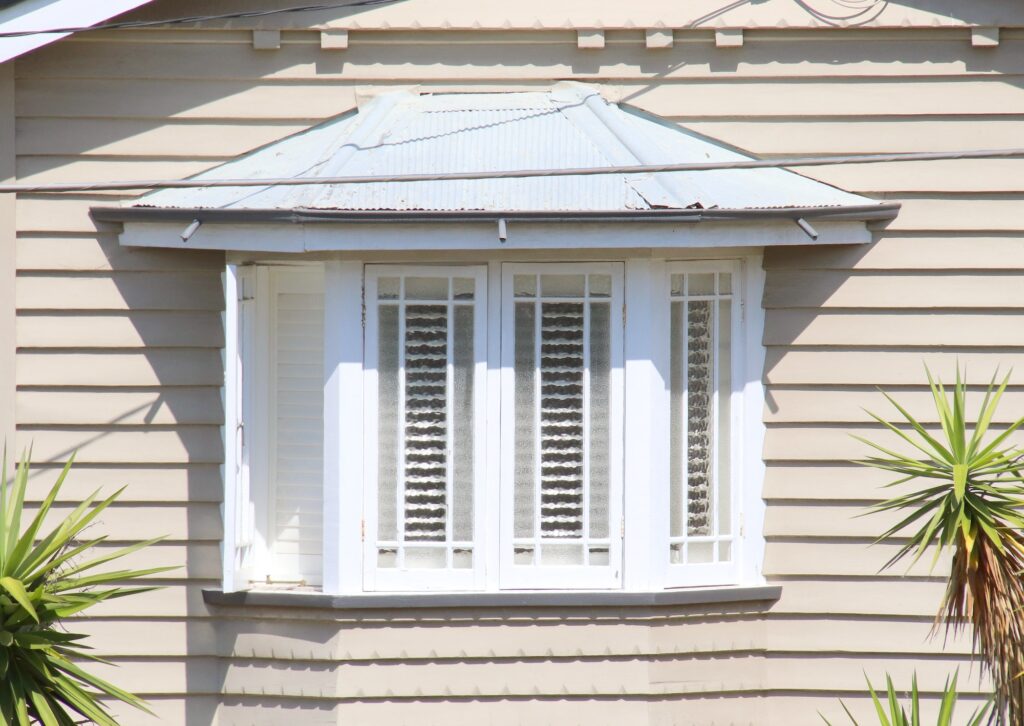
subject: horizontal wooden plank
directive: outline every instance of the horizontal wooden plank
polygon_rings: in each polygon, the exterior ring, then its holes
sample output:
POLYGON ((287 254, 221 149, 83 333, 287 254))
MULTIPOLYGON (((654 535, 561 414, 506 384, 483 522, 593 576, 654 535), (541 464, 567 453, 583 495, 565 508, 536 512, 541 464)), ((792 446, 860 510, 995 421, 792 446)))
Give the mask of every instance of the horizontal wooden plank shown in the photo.
POLYGON ((811 615, 815 616, 842 615, 870 617, 932 618, 938 610, 945 584, 942 580, 906 580, 895 577, 827 578, 814 576, 799 578, 772 578, 772 582, 782 586, 781 598, 771 607, 774 614, 797 616, 811 615))
POLYGON ((926 384, 925 365, 937 376, 949 381, 954 377, 958 364, 970 372, 973 380, 984 380, 997 371, 1014 371, 1010 382, 1016 386, 1024 385, 1024 373, 1019 373, 1024 362, 1024 354, 995 349, 983 351, 976 349, 934 351, 929 349, 909 351, 875 350, 812 350, 771 347, 767 349, 765 381, 770 384, 789 385, 855 385, 866 386, 917 385, 926 384))
POLYGON ((847 462, 785 462, 768 462, 762 493, 766 500, 858 500, 878 500, 888 497, 888 492, 882 488, 892 479, 885 473, 872 468, 860 466, 847 462))
MULTIPOLYGON (((222 499, 223 486, 219 464, 159 465, 155 464, 106 466, 77 461, 66 479, 61 491, 61 501, 80 501, 99 488, 109 492, 124 486, 124 491, 119 500, 123 503, 136 502, 170 503, 193 502, 208 502, 219 503, 222 499)), ((33 483, 28 492, 30 500, 37 501, 43 497, 56 478, 62 465, 37 461, 31 466, 30 479, 33 483)))
POLYGON ((1024 248, 1019 243, 1019 235, 986 236, 982 233, 911 236, 900 236, 883 231, 875 231, 877 240, 874 244, 850 246, 782 246, 765 249, 764 266, 769 271, 802 269, 829 270, 987 270, 995 271, 1024 270, 1024 248))
MULTIPOLYGON (((822 461, 841 461, 857 459, 872 453, 871 448, 854 437, 859 437, 882 444, 893 451, 908 455, 921 454, 895 434, 877 424, 872 426, 845 424, 808 424, 804 425, 780 423, 768 426, 763 454, 766 460, 798 461, 807 462, 822 461)), ((933 435, 940 434, 938 424, 925 427, 933 435)), ((898 415, 891 417, 894 422, 899 422, 898 415)), ((1000 430, 993 425, 993 432, 1000 430)))
POLYGON ((114 181, 181 179, 195 175, 230 160, 233 156, 217 154, 209 156, 165 159, 165 150, 154 148, 149 155, 119 157, 110 155, 97 157, 81 156, 77 154, 36 156, 23 154, 18 156, 18 182, 26 184, 47 184, 114 181))
MULTIPOLYGON (((898 162, 879 164, 841 164, 797 169, 801 174, 850 191, 865 194, 912 192, 983 193, 1024 192, 1024 158, 1011 159, 972 159, 943 161, 898 162)), ((950 124, 971 123, 967 119, 948 119, 950 124)))
MULTIPOLYGON (((774 270, 767 276, 764 297, 764 308, 896 308, 900 309, 955 308, 1024 308, 1024 295, 1020 294, 1020 275, 1008 274, 951 273, 945 274, 933 273, 877 274, 836 271, 774 270)), ((999 318, 992 317, 992 327, 999 325, 999 318)))
POLYGON ((984 198, 965 195, 928 198, 911 198, 905 195, 892 195, 892 200, 901 202, 902 206, 898 215, 886 228, 893 231, 961 231, 968 230, 972 233, 997 232, 1018 232, 1024 230, 1024 220, 1018 212, 1024 202, 1020 195, 1009 195, 1005 198, 984 198))
POLYGON ((340 59, 326 59, 316 43, 287 43, 273 53, 254 50, 250 42, 189 44, 190 53, 182 53, 180 44, 150 42, 90 43, 87 54, 76 38, 19 60, 19 75, 23 78, 246 79, 343 79, 356 82, 440 80, 497 79, 522 80, 560 78, 665 79, 707 77, 718 69, 729 68, 729 75, 741 78, 988 75, 1024 73, 1023 40, 1006 38, 997 49, 966 47, 961 36, 909 43, 894 37, 874 42, 862 37, 858 46, 818 38, 796 43, 791 36, 780 42, 748 43, 739 48, 715 48, 709 43, 680 43, 655 55, 638 43, 607 46, 596 58, 592 51, 579 49, 567 42, 552 44, 501 44, 477 34, 477 43, 460 43, 442 60, 434 43, 406 43, 399 53, 365 44, 353 44, 340 59))
POLYGON ((203 310, 220 312, 224 305, 221 275, 213 272, 152 272, 120 272, 92 274, 74 273, 52 276, 37 273, 20 275, 16 282, 18 310, 203 310))
MULTIPOLYGON (((871 389, 769 389, 764 420, 770 423, 845 423, 857 425, 873 422, 868 410, 891 420, 900 419, 900 414, 878 391, 871 389)), ((885 390, 920 422, 927 424, 937 423, 938 419, 931 392, 924 388, 905 388, 885 390)), ((1024 399, 1019 388, 1014 388, 1005 395, 995 416, 995 422, 1007 424, 1024 417, 1024 399)), ((979 411, 984 394, 982 387, 968 392, 967 407, 971 413, 979 411)))
POLYGON ((87 463, 125 463, 150 464, 220 463, 224 455, 219 426, 184 426, 169 430, 139 430, 125 431, 116 427, 99 426, 70 430, 50 430, 41 428, 19 429, 15 443, 19 449, 31 446, 34 461, 64 462, 74 453, 76 461, 87 463))
POLYGON ((42 390, 36 389, 19 391, 16 397, 17 417, 19 425, 93 425, 116 426, 159 425, 223 425, 224 417, 220 389, 215 387, 199 388, 176 388, 142 391, 69 391, 64 389, 42 390))
POLYGON ((218 386, 223 384, 223 366, 219 351, 211 349, 157 349, 140 352, 65 353, 22 352, 17 355, 17 382, 19 386, 93 386, 114 387, 137 386, 218 386))
MULTIPOLYGON (((119 542, 143 540, 163 536, 170 541, 196 543, 204 541, 217 541, 223 536, 219 504, 206 502, 159 506, 131 502, 123 504, 115 502, 100 515, 90 527, 90 537, 107 536, 110 540, 119 542)), ((63 516, 76 507, 76 503, 57 503, 50 512, 47 529, 58 526, 63 516)), ((103 489, 102 495, 109 496, 117 490, 112 487, 103 489)), ((37 507, 29 506, 25 510, 34 515, 37 507)), ((143 554, 136 560, 145 562, 148 558, 143 554)))
POLYGON ((100 315, 78 314, 77 311, 64 315, 22 313, 16 320, 17 344, 19 348, 127 348, 160 347, 222 348, 224 343, 223 325, 220 311, 194 313, 190 312, 152 311, 139 310, 127 313, 100 315))
POLYGON ((16 263, 19 271, 77 271, 98 272, 110 270, 127 271, 145 271, 156 270, 166 272, 180 270, 222 271, 224 267, 224 253, 216 251, 194 250, 168 250, 121 247, 114 232, 86 237, 22 237, 16 243, 16 263))
POLYGON ((765 643, 770 652, 794 652, 815 655, 819 653, 850 653, 936 656, 941 654, 969 656, 971 652, 970 633, 944 639, 940 633, 938 637, 931 637, 932 623, 926 620, 916 622, 894 619, 834 618, 774 618, 767 624, 765 643))
MULTIPOLYGON (((110 566, 110 571, 121 569, 143 569, 167 567, 172 569, 146 577, 146 584, 161 588, 165 585, 181 588, 187 584, 203 587, 210 587, 221 578, 220 557, 220 544, 216 541, 163 541, 119 559, 118 564, 110 566)), ((98 556, 124 547, 128 543, 138 542, 140 538, 132 538, 121 542, 110 541, 95 547, 98 556)), ((146 537, 151 538, 163 535, 163 529, 156 529, 146 537)))
MULTIPOLYGON (((879 544, 869 546, 861 542, 817 542, 813 543, 784 541, 772 541, 767 544, 763 571, 767 577, 886 577, 901 578, 905 576, 922 577, 948 577, 949 569, 948 558, 944 557, 933 569, 931 565, 931 554, 912 565, 910 559, 883 570, 886 564, 899 550, 901 544, 879 544)), ((866 512, 868 508, 862 507, 860 511, 866 512)))
POLYGON ((922 313, 887 310, 883 311, 833 312, 822 309, 774 309, 766 315, 763 341, 767 345, 882 347, 926 346, 931 347, 1015 347, 1024 343, 1020 331, 1023 315, 1018 311, 992 311, 968 313, 922 313))
MULTIPOLYGON (((905 513, 885 512, 873 513, 869 516, 864 516, 868 510, 864 505, 832 502, 795 502, 783 503, 773 502, 766 510, 764 532, 767 538, 827 538, 837 540, 845 538, 855 538, 869 541, 873 540, 905 517, 905 513)), ((865 570, 864 575, 874 574, 865 570)))
POLYGON ((129 194, 108 195, 96 193, 90 196, 65 194, 55 195, 19 195, 17 201, 17 228, 20 233, 42 234, 51 237, 59 237, 66 234, 113 235, 119 231, 119 225, 94 222, 90 216, 90 208, 94 206, 116 206, 120 200, 131 199, 129 194))

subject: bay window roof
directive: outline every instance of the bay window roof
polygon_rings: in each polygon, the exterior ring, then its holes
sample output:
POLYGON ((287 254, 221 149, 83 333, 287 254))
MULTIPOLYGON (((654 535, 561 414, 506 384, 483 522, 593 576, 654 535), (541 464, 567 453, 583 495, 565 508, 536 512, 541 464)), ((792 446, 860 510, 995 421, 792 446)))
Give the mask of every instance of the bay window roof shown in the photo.
MULTIPOLYGON (((752 158, 726 145, 637 110, 608 102, 595 87, 565 81, 544 92, 421 94, 402 90, 376 96, 359 108, 197 175, 196 180, 402 175, 414 173, 503 171, 708 162, 742 161, 752 158)), ((297 186, 180 188, 154 191, 123 208, 93 210, 98 220, 135 221, 192 217, 206 221, 241 219, 287 221, 283 214, 307 211, 310 219, 382 214, 395 218, 425 218, 480 214, 622 215, 646 217, 700 215, 703 219, 802 216, 864 220, 894 217, 898 205, 877 202, 778 167, 660 173, 345 184, 313 184, 297 186)))

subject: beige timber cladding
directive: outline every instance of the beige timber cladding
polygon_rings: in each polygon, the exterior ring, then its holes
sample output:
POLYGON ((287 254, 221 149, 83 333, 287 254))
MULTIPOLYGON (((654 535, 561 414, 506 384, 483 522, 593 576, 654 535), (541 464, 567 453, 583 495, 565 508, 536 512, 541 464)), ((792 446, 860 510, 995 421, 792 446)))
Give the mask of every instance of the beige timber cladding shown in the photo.
MULTIPOLYGON (((767 579, 784 587, 773 605, 603 610, 491 610, 404 613, 207 609, 199 591, 219 585, 223 256, 205 252, 134 251, 118 248, 115 229, 93 223, 87 208, 121 199, 115 195, 21 196, 17 204, 17 418, 20 445, 32 442, 39 465, 79 454, 68 497, 127 483, 125 498, 101 525, 114 541, 165 534, 170 537, 137 562, 185 565, 161 579, 168 589, 105 606, 85 626, 120 669, 111 676, 150 699, 166 724, 261 723, 813 723, 818 709, 833 714, 838 693, 860 709, 863 672, 907 682, 913 669, 932 691, 955 665, 968 671, 968 644, 926 641, 942 584, 924 568, 878 574, 892 548, 867 546, 884 521, 854 518, 877 494, 878 476, 843 463, 861 451, 846 433, 874 430, 860 407, 883 408, 876 384, 897 392, 926 417, 922 360, 947 377, 958 358, 978 381, 999 366, 1016 368, 1014 394, 1002 415, 1019 415, 1024 384, 1024 212, 1024 160, 994 160, 821 168, 811 175, 855 192, 904 202, 903 212, 869 247, 770 250, 766 265, 767 579)), ((251 26, 233 28, 103 32, 76 36, 16 60, 17 178, 25 182, 184 177, 353 107, 360 86, 415 85, 422 91, 506 91, 545 88, 558 78, 600 83, 614 97, 760 155, 936 150, 1019 145, 1024 135, 1024 30, 1004 29, 995 48, 972 48, 968 29, 747 31, 742 47, 716 48, 711 30, 677 31, 671 48, 647 49, 643 30, 609 30, 602 50, 579 50, 575 31, 352 31, 346 51, 321 50, 319 31, 285 30, 279 50, 254 50, 251 26)), ((147 16, 176 15, 176 3, 157 2, 147 16)), ((126 723, 151 723, 132 713, 126 723)))

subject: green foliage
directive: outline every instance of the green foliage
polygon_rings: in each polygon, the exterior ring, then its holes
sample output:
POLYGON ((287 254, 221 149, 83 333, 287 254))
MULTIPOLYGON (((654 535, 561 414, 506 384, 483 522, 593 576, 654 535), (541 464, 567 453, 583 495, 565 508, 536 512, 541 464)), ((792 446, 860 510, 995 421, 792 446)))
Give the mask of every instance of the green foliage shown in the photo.
POLYGON ((1024 679, 1017 677, 1024 669, 1024 581, 1024 519, 1021 508, 1024 503, 1024 450, 1010 443, 1010 437, 1024 426, 1024 417, 987 439, 997 408, 1009 382, 1009 374, 997 386, 995 375, 988 386, 975 422, 969 422, 966 410, 967 387, 958 369, 954 388, 950 392, 925 369, 942 433, 933 435, 890 396, 885 396, 899 413, 906 430, 872 413, 874 419, 917 451, 915 456, 902 454, 865 439, 859 439, 880 453, 859 463, 894 473, 898 478, 887 486, 922 481, 918 489, 878 504, 873 511, 897 510, 910 512, 878 539, 909 537, 886 567, 911 554, 916 562, 929 547, 934 547, 933 566, 944 549, 953 548, 951 573, 935 624, 944 619, 948 631, 956 632, 970 623, 975 650, 980 653, 996 686, 996 711, 1008 714, 1010 724, 1024 724, 1024 679))
POLYGON ((69 460, 32 519, 22 528, 29 473, 28 457, 23 457, 9 485, 5 465, 0 486, 0 726, 26 726, 36 723, 46 726, 64 726, 85 721, 105 726, 117 725, 98 697, 109 697, 147 711, 143 700, 87 672, 76 661, 87 660, 107 662, 86 652, 90 648, 81 642, 84 636, 63 629, 66 619, 104 601, 154 589, 150 587, 123 587, 119 583, 174 568, 111 571, 97 574, 95 568, 139 550, 160 539, 153 539, 98 555, 93 549, 107 538, 78 539, 85 529, 118 497, 123 489, 102 500, 96 491, 72 511, 54 528, 43 536, 43 526, 72 464, 69 460))
MULTIPOLYGON (((919 694, 916 672, 912 680, 912 689, 910 693, 910 712, 909 717, 904 705, 900 701, 890 676, 886 675, 887 686, 885 704, 881 700, 866 675, 867 685, 875 710, 878 726, 921 726, 920 694, 919 694)), ((943 689, 938 716, 934 726, 952 726, 954 713, 958 696, 957 691, 957 672, 950 683, 948 677, 943 689)), ((971 716, 964 726, 982 726, 986 721, 987 716, 992 704, 988 702, 978 709, 971 716)), ((839 702, 853 726, 860 726, 844 703, 839 702)), ((819 713, 825 723, 832 726, 832 722, 819 713)))

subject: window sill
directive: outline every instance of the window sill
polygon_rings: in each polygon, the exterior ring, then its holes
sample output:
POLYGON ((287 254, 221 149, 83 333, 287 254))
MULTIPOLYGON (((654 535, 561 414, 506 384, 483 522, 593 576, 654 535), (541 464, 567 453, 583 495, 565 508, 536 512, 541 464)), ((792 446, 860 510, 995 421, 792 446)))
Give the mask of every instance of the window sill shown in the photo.
POLYGON ((782 586, 746 586, 662 591, 650 593, 594 591, 467 593, 396 593, 338 596, 306 591, 268 591, 252 590, 227 593, 213 589, 203 589, 204 603, 214 606, 245 607, 285 607, 342 610, 430 608, 545 607, 651 607, 754 602, 775 602, 781 595, 782 586))

